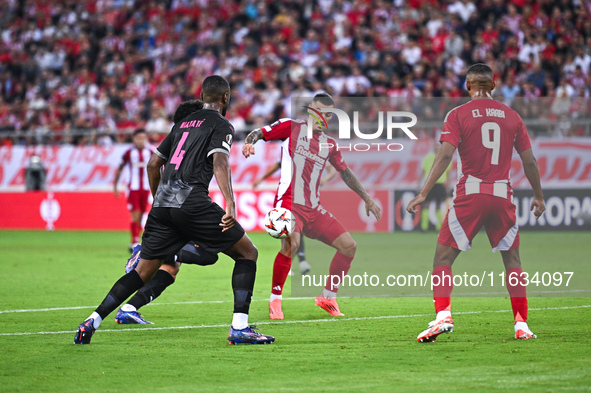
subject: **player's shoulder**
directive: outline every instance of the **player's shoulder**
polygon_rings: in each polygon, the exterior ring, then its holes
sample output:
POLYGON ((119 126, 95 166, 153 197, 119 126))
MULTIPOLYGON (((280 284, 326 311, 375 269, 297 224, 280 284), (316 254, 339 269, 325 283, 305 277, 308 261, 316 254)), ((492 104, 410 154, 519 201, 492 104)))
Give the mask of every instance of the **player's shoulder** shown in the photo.
POLYGON ((470 101, 463 104, 457 106, 448 111, 444 119, 444 123, 447 122, 448 118, 452 115, 456 115, 456 116, 464 110, 468 105, 472 101, 470 101))

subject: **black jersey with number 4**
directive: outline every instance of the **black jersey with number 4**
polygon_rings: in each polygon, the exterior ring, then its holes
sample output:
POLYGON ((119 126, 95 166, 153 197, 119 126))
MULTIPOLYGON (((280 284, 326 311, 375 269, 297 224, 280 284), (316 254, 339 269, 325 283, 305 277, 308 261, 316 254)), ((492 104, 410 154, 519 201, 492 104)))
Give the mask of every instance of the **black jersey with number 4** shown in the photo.
POLYGON ((155 153, 166 161, 159 186, 154 199, 153 207, 172 207, 179 208, 190 198, 208 198, 209 186, 213 176, 213 154, 218 152, 229 155, 233 139, 234 129, 230 122, 217 111, 208 109, 203 109, 193 113, 174 125, 170 133, 161 143, 155 153))

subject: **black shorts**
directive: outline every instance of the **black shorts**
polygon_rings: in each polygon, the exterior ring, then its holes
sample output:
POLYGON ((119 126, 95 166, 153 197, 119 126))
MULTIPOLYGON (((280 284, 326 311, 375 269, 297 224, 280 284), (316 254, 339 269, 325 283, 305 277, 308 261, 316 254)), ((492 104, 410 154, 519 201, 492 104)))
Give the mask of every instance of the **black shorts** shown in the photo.
POLYGON ((179 208, 161 207, 152 208, 149 214, 142 240, 141 259, 169 259, 182 248, 187 242, 191 241, 203 248, 203 250, 215 255, 230 248, 244 236, 245 230, 238 224, 222 233, 221 220, 225 214, 225 210, 215 203, 209 201, 198 206, 189 208, 183 207, 179 208))
POLYGON ((439 183, 436 183, 426 197, 425 202, 434 201, 439 204, 446 200, 447 196, 447 193, 444 185, 439 183))

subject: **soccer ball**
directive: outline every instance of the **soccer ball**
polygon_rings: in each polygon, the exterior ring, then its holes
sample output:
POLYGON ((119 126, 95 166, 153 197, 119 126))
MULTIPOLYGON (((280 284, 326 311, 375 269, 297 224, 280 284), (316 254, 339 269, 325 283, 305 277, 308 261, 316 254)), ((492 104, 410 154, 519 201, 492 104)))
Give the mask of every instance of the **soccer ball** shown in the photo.
POLYGON ((281 207, 272 209, 268 212, 264 220, 264 225, 268 234, 273 237, 279 239, 285 238, 291 235, 295 228, 295 219, 290 210, 281 207))

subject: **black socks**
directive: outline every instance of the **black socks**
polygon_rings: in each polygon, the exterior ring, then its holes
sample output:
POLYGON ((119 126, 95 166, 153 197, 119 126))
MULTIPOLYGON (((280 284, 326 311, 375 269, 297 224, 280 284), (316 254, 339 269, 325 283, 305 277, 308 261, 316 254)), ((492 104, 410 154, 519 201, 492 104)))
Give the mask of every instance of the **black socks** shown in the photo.
POLYGON ((102 319, 104 319, 113 311, 125 301, 129 296, 142 287, 144 283, 136 271, 132 270, 131 272, 123 276, 116 282, 102 302, 95 311, 99 314, 102 319))
POLYGON ((234 296, 234 313, 241 313, 248 314, 252 296, 256 274, 256 262, 251 260, 242 259, 235 261, 235 264, 232 277, 232 285, 234 296))
POLYGON ((166 270, 158 270, 154 277, 143 286, 127 303, 133 306, 137 309, 149 303, 155 299, 169 286, 175 282, 174 278, 166 270))

